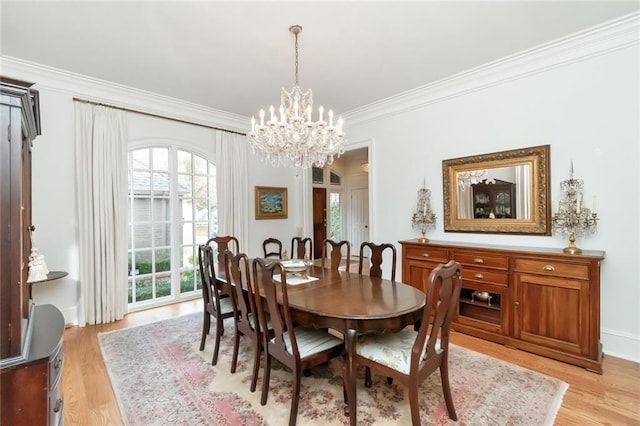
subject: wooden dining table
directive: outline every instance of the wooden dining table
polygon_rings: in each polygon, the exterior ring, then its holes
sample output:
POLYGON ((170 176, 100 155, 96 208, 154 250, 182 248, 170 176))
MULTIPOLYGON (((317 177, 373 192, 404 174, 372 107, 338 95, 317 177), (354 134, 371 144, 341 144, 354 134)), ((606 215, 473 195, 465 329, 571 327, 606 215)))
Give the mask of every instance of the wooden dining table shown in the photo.
MULTIPOLYGON (((309 266, 308 276, 318 278, 312 282, 287 286, 289 304, 294 321, 303 325, 318 328, 330 328, 340 332, 344 336, 346 360, 344 381, 346 388, 350 425, 357 425, 357 413, 356 370, 354 356, 358 335, 371 332, 396 332, 420 320, 425 303, 425 293, 408 284, 351 272, 337 271, 316 266, 309 266)), ((225 283, 224 277, 219 277, 225 283)))

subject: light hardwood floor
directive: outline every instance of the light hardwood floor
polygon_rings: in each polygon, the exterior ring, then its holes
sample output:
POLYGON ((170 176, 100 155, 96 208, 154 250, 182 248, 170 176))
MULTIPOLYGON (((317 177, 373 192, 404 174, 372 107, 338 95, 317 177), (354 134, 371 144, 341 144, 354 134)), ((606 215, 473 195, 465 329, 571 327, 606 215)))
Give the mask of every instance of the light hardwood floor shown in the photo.
MULTIPOLYGON (((556 419, 556 425, 640 425, 640 364, 612 357, 605 357, 602 376, 584 369, 458 333, 453 333, 452 343, 561 379, 570 385, 556 419)), ((140 325, 189 313, 202 311, 201 299, 148 310, 127 315, 124 320, 106 325, 67 328, 64 335, 64 367, 62 381, 64 396, 64 424, 69 425, 118 425, 122 423, 118 407, 101 354, 97 339, 97 333, 140 325)))

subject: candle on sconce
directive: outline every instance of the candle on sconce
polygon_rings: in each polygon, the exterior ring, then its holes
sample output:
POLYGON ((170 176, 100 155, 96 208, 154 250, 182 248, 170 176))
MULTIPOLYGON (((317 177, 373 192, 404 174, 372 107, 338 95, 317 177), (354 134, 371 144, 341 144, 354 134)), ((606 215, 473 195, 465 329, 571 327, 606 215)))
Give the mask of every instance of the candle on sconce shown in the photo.
POLYGON ((581 199, 581 194, 578 192, 576 196, 576 211, 579 212, 580 210, 581 199))
POLYGON ((597 211, 597 200, 595 194, 593 197, 593 213, 596 213, 597 211))

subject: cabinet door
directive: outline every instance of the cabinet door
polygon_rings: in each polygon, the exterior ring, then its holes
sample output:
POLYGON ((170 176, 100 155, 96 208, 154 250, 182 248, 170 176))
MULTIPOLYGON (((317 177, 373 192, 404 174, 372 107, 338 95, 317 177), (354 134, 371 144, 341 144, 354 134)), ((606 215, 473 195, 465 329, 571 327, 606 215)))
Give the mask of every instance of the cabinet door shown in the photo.
POLYGON ((436 263, 412 260, 407 260, 407 266, 408 276, 403 276, 403 282, 409 284, 418 289, 425 292, 424 285, 429 276, 431 272, 438 264, 436 263))
POLYGON ((516 294, 514 310, 514 334, 516 338, 539 345, 578 355, 584 355, 588 354, 589 319, 589 281, 569 278, 547 276, 523 273, 514 273, 516 294))

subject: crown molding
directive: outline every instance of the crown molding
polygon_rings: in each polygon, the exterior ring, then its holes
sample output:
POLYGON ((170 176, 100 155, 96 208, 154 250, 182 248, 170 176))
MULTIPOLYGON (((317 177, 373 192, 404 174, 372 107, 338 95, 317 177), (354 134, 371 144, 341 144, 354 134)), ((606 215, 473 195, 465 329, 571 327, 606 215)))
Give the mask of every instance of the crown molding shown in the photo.
POLYGON ((110 104, 115 106, 189 122, 246 133, 249 129, 247 117, 212 108, 170 97, 78 74, 9 56, 1 55, 0 62, 3 76, 36 82, 34 88, 47 90, 67 95, 71 98, 76 97, 99 103, 110 104))
POLYGON ((424 107, 429 105, 543 72, 625 48, 638 45, 640 41, 640 12, 636 12, 591 28, 535 47, 411 90, 363 106, 344 113, 345 126, 359 125, 424 107))

